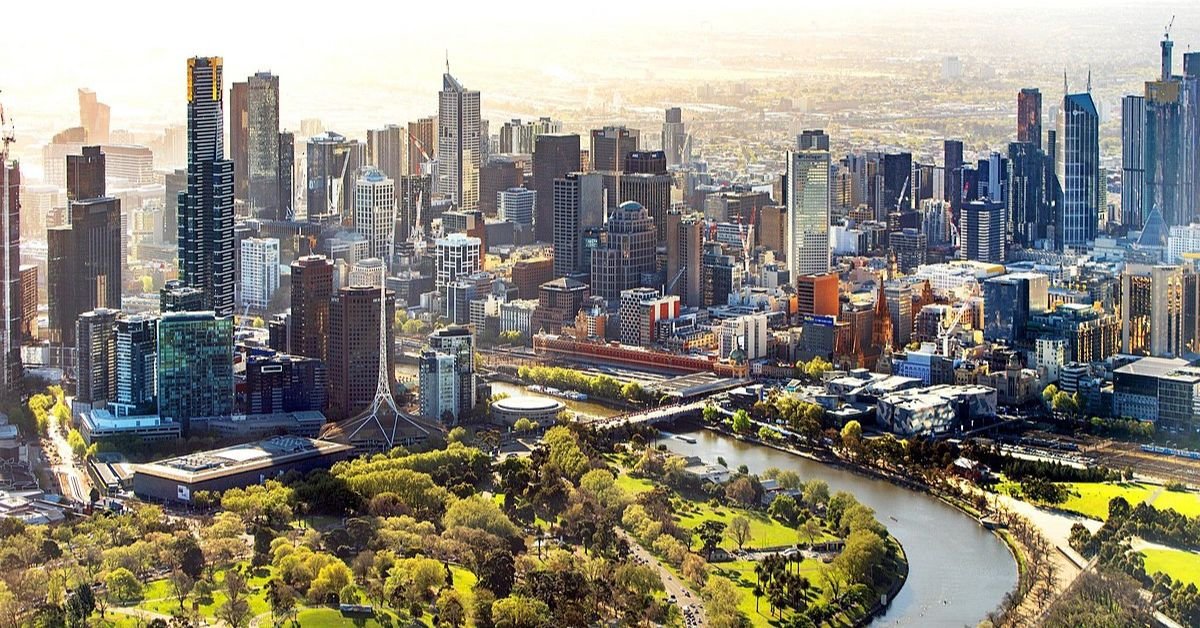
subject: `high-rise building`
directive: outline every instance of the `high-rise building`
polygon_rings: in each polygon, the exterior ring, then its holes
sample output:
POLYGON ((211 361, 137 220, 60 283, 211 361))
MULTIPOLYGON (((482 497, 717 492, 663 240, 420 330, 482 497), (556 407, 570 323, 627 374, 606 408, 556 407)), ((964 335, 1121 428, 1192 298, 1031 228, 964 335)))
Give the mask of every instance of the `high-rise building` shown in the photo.
POLYGON ((235 311, 235 274, 233 188, 234 182, 233 163, 224 158, 222 76, 223 60, 219 57, 193 57, 187 63, 188 179, 187 191, 179 197, 179 262, 180 278, 185 284, 203 290, 205 308, 215 311, 217 316, 231 316, 235 311))
POLYGON ((418 363, 418 381, 420 412, 422 416, 452 424, 461 412, 459 404, 459 382, 455 355, 442 353, 431 350, 426 350, 421 353, 418 363))
POLYGON ((157 357, 159 414, 163 419, 179 422, 184 435, 190 434, 191 420, 197 418, 228 416, 232 415, 234 403, 233 348, 233 316, 218 317, 211 311, 163 313, 159 322, 158 353, 157 357))
POLYGON ((715 242, 706 243, 701 259, 701 306, 706 307, 723 305, 727 303, 730 295, 739 292, 742 286, 744 270, 743 265, 733 256, 725 253, 722 244, 715 242))
POLYGON ((1140 95, 1126 95, 1122 100, 1121 134, 1122 144, 1121 214, 1120 219, 1121 224, 1130 229, 1141 229, 1145 215, 1144 200, 1146 176, 1144 135, 1146 128, 1146 116, 1145 97, 1140 95))
POLYGON ((1047 234, 1046 227, 1050 220, 1047 204, 1043 202, 1044 185, 1043 180, 1045 156, 1034 144, 1025 142, 1015 142, 1008 145, 1008 210, 1013 240, 1017 244, 1025 248, 1033 248, 1037 242, 1046 238, 1047 234))
POLYGON ((884 291, 893 333, 892 342, 894 347, 905 347, 910 341, 914 327, 913 320, 912 285, 902 281, 890 281, 884 283, 884 291))
POLYGON ((963 141, 946 139, 944 143, 945 200, 949 201, 952 219, 957 220, 963 201, 963 141))
POLYGON ((299 258, 291 264, 291 309, 288 333, 288 353, 300 355, 327 361, 330 309, 330 302, 333 295, 333 266, 327 258, 318 254, 299 258))
POLYGON ((358 171, 362 164, 362 146, 355 141, 333 132, 328 132, 310 138, 307 143, 307 188, 306 197, 307 217, 309 222, 340 221, 344 218, 348 218, 353 208, 355 183, 358 171))
POLYGON ((900 270, 907 274, 917 267, 926 263, 928 248, 928 240, 926 235, 915 228, 904 228, 898 231, 893 231, 888 234, 888 249, 895 254, 900 270))
POLYGON ((670 210, 666 217, 666 233, 667 265, 664 289, 666 293, 679 296, 686 307, 701 307, 701 272, 704 225, 703 216, 696 214, 685 216, 678 210, 670 210))
POLYGON ((280 244, 278 239, 270 238, 247 238, 241 242, 241 298, 242 306, 262 310, 266 309, 279 285, 280 277, 280 244))
POLYGON ((1002 263, 1006 260, 1005 239, 1005 207, 1000 203, 978 200, 966 204, 962 209, 959 224, 960 243, 959 256, 962 259, 985 262, 1002 263))
POLYGON ((590 285, 567 277, 559 277, 538 286, 538 306, 533 316, 532 327, 535 331, 543 331, 553 334, 558 333, 564 325, 571 325, 584 304, 591 296, 590 285))
POLYGON ((1098 228, 1099 210, 1104 194, 1101 184, 1099 153, 1099 116, 1090 93, 1066 94, 1059 114, 1055 166, 1058 184, 1061 188, 1061 198, 1056 219, 1055 241, 1059 249, 1084 247, 1095 239, 1098 228))
POLYGON ((624 174, 619 176, 618 202, 632 201, 641 204, 646 210, 656 228, 656 234, 659 241, 666 241, 666 214, 671 206, 671 198, 672 176, 666 172, 667 161, 663 151, 635 151, 628 154, 625 159, 624 174))
POLYGON ((435 240, 435 286, 440 291, 444 290, 459 278, 472 274, 481 270, 482 255, 480 239, 460 233, 453 233, 443 238, 435 240))
POLYGON ((837 273, 827 273, 823 274, 802 276, 796 279, 797 311, 801 314, 831 316, 837 316, 839 312, 839 292, 840 282, 837 273))
POLYGON ((119 317, 115 324, 116 350, 116 397, 111 405, 115 416, 139 416, 157 413, 157 371, 158 317, 144 313, 119 317))
MULTIPOLYGON (((478 401, 475 371, 475 360, 474 337, 469 327, 454 325, 430 333, 427 341, 430 349, 440 355, 448 355, 453 357, 454 381, 457 387, 456 394, 457 398, 456 403, 458 414, 452 415, 455 423, 463 414, 471 411, 478 401)), ((444 417, 440 414, 429 416, 439 420, 444 417)), ((425 405, 422 400, 423 410, 425 405)))
POLYGON ((83 146, 79 155, 66 155, 67 195, 68 202, 78 200, 106 197, 106 157, 100 146, 83 146))
POLYGON ((20 357, 20 167, 16 161, 7 161, 8 153, 0 151, 0 221, 4 221, 4 228, 0 233, 0 243, 4 247, 0 261, 0 357, 4 359, 4 366, 0 371, 0 390, 11 390, 22 374, 22 361, 20 357))
POLYGON ((625 202, 611 212, 605 225, 600 245, 591 252, 591 276, 593 293, 611 301, 618 299, 622 291, 640 286, 642 274, 653 272, 656 243, 656 231, 645 209, 637 202, 625 202))
POLYGON ((662 131, 661 145, 666 157, 668 166, 677 166, 691 161, 690 148, 690 141, 683 122, 681 108, 673 107, 665 110, 665 119, 662 131))
POLYGON ((991 342, 1000 341, 1012 345, 1025 340, 1027 333, 1026 329, 1031 317, 1046 312, 1049 307, 1049 277, 1043 274, 1023 272, 1004 275, 987 279, 983 285, 984 307, 984 337, 991 342))
MULTIPOLYGON (((36 339, 38 335, 38 307, 39 303, 38 266, 33 264, 19 266, 19 285, 20 335, 26 339, 36 339)), ((4 295, 0 295, 1 302, 4 295)))
POLYGON ((76 319, 84 312, 99 308, 119 309, 122 304, 122 271, 125 263, 122 253, 122 222, 120 200, 109 197, 74 200, 70 205, 71 223, 47 230, 47 298, 51 341, 66 346, 75 346, 76 319))
POLYGON ((249 121, 248 82, 233 82, 230 87, 229 96, 229 159, 234 163, 234 198, 239 201, 246 202, 248 198, 249 182, 248 170, 249 166, 248 149, 249 121))
POLYGON ((443 88, 439 95, 438 130, 438 174, 435 191, 444 197, 451 199, 458 209, 473 210, 478 207, 479 183, 479 170, 482 163, 481 144, 487 138, 481 138, 480 95, 478 91, 468 90, 451 74, 447 71, 443 76, 443 88))
POLYGON ((523 123, 520 119, 515 119, 505 123, 500 130, 499 143, 499 153, 506 154, 531 154, 535 151, 536 140, 539 135, 550 133, 560 133, 562 129, 562 123, 547 117, 541 117, 537 120, 523 123))
MULTIPOLYGON (((386 328, 387 366, 389 374, 394 366, 393 325, 380 325, 381 305, 381 289, 363 286, 342 287, 335 296, 330 307, 328 369, 330 390, 329 403, 331 415, 338 418, 348 417, 371 405, 378 386, 380 359, 380 327, 386 328)), ((385 315, 388 322, 394 319, 394 293, 386 291, 385 315)))
POLYGON ((1042 99, 1040 91, 1036 88, 1023 88, 1018 94, 1017 127, 1017 142, 1031 144, 1040 151, 1042 144, 1042 99))
POLYGON ((75 401, 93 407, 102 407, 107 403, 116 400, 117 380, 117 367, 115 325, 119 314, 118 310, 99 308, 81 314, 76 321, 77 353, 77 380, 75 401))
POLYGON ((389 178, 378 168, 368 167, 361 170, 355 185, 355 200, 353 222, 356 231, 368 239, 369 245, 369 255, 384 260, 386 265, 391 263, 390 247, 394 234, 396 219, 396 200, 394 179, 389 178))
POLYGON ((379 169, 387 178, 397 181, 400 177, 409 173, 407 161, 407 151, 409 143, 406 129, 400 125, 390 124, 380 129, 371 129, 367 131, 367 145, 368 163, 379 169))
POLYGON ((269 414, 299 412, 324 412, 328 402, 328 385, 326 365, 318 359, 282 354, 268 355, 249 355, 246 360, 244 394, 239 403, 241 411, 250 414, 269 414))
POLYGON ((619 312, 620 339, 623 344, 638 346, 652 346, 657 339, 657 321, 679 317, 681 309, 679 296, 669 295, 661 295, 658 290, 646 287, 638 287, 624 290, 620 293, 619 312))
POLYGON ((541 192, 536 200, 535 224, 535 238, 539 241, 557 243, 554 239, 555 231, 554 189, 556 180, 565 177, 568 173, 581 171, 580 154, 580 137, 576 134, 548 133, 539 135, 536 139, 532 162, 532 184, 529 189, 541 192))
POLYGON ((789 270, 793 277, 829 272, 830 264, 829 230, 830 214, 830 196, 829 189, 830 155, 828 148, 828 136, 819 131, 806 131, 802 138, 806 142, 800 150, 787 152, 788 211, 787 248, 786 256, 789 270))
POLYGON ((1149 266, 1129 263, 1122 274, 1121 305, 1122 352, 1159 357, 1177 357, 1186 351, 1184 328, 1192 321, 1184 321, 1185 285, 1185 273, 1182 267, 1173 265, 1149 266))
POLYGON ((160 292, 160 312, 178 312, 201 311, 203 307, 203 292, 196 288, 183 284, 180 280, 171 280, 166 282, 160 292))
POLYGON ((79 88, 78 93, 80 116, 80 124, 86 133, 86 141, 96 144, 107 144, 110 140, 110 109, 109 105, 99 102, 95 92, 86 88, 79 88))
POLYGON ((294 172, 295 146, 295 134, 286 130, 278 134, 278 151, 279 159, 278 166, 277 191, 279 208, 276 216, 281 220, 295 220, 294 172))
POLYGON ((913 202, 912 157, 911 153, 904 152, 896 154, 884 154, 882 162, 882 198, 877 210, 876 219, 886 223, 889 214, 893 212, 902 212, 913 209, 913 202))
POLYGON ((408 123, 408 174, 416 176, 429 175, 427 164, 435 159, 438 148, 437 137, 437 117, 429 116, 408 123))
POLYGON ((631 153, 638 150, 639 137, 640 133, 637 129, 629 129, 623 126, 607 126, 600 129, 591 130, 591 149, 592 169, 598 171, 620 172, 624 168, 627 156, 631 153))
POLYGON ((532 227, 534 223, 534 211, 537 193, 522 187, 515 187, 497 192, 496 199, 498 212, 501 219, 518 224, 532 227))
POLYGON ((247 147, 248 198, 251 215, 265 219, 281 220, 286 216, 281 210, 280 188, 279 181, 281 164, 279 106, 280 102, 279 77, 267 72, 258 72, 247 79, 247 103, 248 121, 246 141, 247 147))
POLYGON ((431 210, 432 188, 432 181, 429 175, 414 175, 402 177, 396 184, 397 203, 398 207, 396 241, 398 243, 407 242, 411 237, 413 232, 419 228, 422 233, 429 234, 434 214, 431 210))

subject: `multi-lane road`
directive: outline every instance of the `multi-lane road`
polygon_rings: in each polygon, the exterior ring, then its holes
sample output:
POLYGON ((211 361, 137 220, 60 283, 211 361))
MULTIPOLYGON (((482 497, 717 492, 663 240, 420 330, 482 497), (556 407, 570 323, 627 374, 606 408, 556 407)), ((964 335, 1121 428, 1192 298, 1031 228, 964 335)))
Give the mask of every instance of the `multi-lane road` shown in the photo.
MULTIPOLYGON (((54 461, 51 468, 60 485, 62 495, 67 499, 83 504, 90 503, 90 481, 80 461, 75 458, 66 436, 70 426, 61 424, 52 411, 48 431, 48 439, 43 439, 43 449, 54 461)), ((70 406, 70 399, 66 401, 70 406)))

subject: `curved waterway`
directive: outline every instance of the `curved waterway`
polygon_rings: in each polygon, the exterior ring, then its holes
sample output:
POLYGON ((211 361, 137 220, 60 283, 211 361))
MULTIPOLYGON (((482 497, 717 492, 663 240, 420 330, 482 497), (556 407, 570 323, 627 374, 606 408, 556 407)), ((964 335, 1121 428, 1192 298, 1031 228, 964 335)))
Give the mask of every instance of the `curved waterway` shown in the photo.
POLYGON ((974 626, 999 605, 1004 595, 1017 585, 1017 565, 1004 543, 969 517, 929 495, 912 491, 883 480, 862 476, 849 471, 705 430, 686 432, 695 444, 667 436, 658 441, 678 454, 697 456, 710 463, 722 457, 732 469, 745 464, 751 472, 760 473, 771 467, 795 470, 803 480, 822 479, 829 484, 831 491, 845 490, 875 510, 877 517, 904 547, 910 568, 907 581, 886 612, 873 622, 872 626, 974 626))

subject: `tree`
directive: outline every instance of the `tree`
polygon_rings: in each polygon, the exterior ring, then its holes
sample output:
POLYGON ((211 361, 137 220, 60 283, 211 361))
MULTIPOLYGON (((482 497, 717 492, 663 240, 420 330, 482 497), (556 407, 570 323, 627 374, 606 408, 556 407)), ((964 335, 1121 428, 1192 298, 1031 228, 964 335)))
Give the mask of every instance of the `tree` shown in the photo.
POLYGON ((457 500, 448 507, 442 520, 444 528, 448 530, 457 527, 464 527, 482 530, 494 535, 504 538, 516 537, 518 531, 516 527, 495 502, 476 495, 457 500))
MULTIPOLYGON (((87 444, 82 435, 77 429, 72 428, 68 431, 66 440, 73 454, 77 458, 82 459, 86 453, 87 449, 87 444)), ((65 421, 61 423, 59 424, 65 424, 65 421)))
POLYGON ((272 620, 276 625, 296 616, 296 599, 297 595, 294 589, 278 578, 274 578, 267 584, 267 600, 270 605, 272 620))
POLYGON ((176 568, 169 574, 168 579, 173 597, 177 599, 181 611, 184 610, 184 602, 195 586, 195 580, 181 569, 176 568))
POLYGON ((1048 405, 1052 404, 1054 397, 1059 392, 1059 388, 1055 384, 1051 383, 1044 388, 1042 392, 1042 400, 1048 405))
POLYGON ((491 616, 493 624, 498 628, 540 628, 549 618, 549 608, 546 603, 537 599, 521 596, 510 596, 495 601, 491 608, 491 616))
POLYGON ((86 583, 81 583, 72 590, 66 601, 65 612, 70 626, 86 626, 88 617, 96 610, 96 602, 94 594, 90 585, 86 583))
POLYGON ((436 603, 440 623, 456 628, 465 624, 467 619, 465 606, 461 594, 452 588, 445 588, 439 593, 436 603))
POLYGON ((569 428, 565 426, 556 426, 548 429, 543 438, 543 444, 548 450, 548 461, 562 472, 567 479, 576 480, 581 476, 590 464, 587 456, 580 447, 575 433, 569 428))
POLYGON ((699 588, 704 586, 708 577, 708 566, 706 561, 698 555, 689 553, 684 557, 680 570, 684 578, 690 582, 695 587, 699 588))
POLYGON ((741 628, 744 624, 745 620, 738 608, 740 601, 740 595, 734 585, 725 577, 712 577, 704 588, 702 594, 705 601, 705 609, 707 617, 707 625, 713 628, 741 628))
POLYGON ((706 520, 699 524, 693 531, 697 535, 700 540, 707 559, 711 561, 712 552, 716 550, 721 542, 726 525, 724 522, 716 520, 706 520))
POLYGON ((21 605, 6 583, 0 579, 0 625, 11 626, 16 626, 20 625, 19 619, 21 612, 21 605))
POLYGON ((737 515, 730 521, 727 532, 731 540, 735 541, 740 551, 744 546, 751 538, 751 528, 749 519, 743 515, 737 515))
POLYGON ((108 595, 113 604, 124 605, 139 599, 142 594, 142 584, 129 569, 122 567, 111 571, 105 580, 108 595))
POLYGON ((798 530, 798 537, 810 546, 814 544, 817 539, 822 537, 823 533, 819 521, 815 518, 810 517, 804 522, 798 530))
POLYGON ((862 433, 863 435, 861 424, 856 420, 849 420, 843 427, 840 433, 843 445, 850 453, 852 457, 857 458, 863 449, 862 433))
POLYGON ((521 417, 514 422, 513 429, 514 432, 527 432, 536 429, 537 423, 526 417, 521 417))
POLYGON ((832 364, 819 356, 816 356, 805 365, 804 370, 805 375, 811 379, 819 379, 827 372, 832 369, 832 364))
POLYGON ((820 480, 812 480, 804 484, 803 495, 803 502, 812 507, 818 507, 823 506, 829 502, 829 487, 826 481, 820 480))
POLYGON ((247 598, 248 590, 244 576, 236 569, 230 569, 225 573, 224 584, 224 591, 227 599, 215 610, 215 616, 233 628, 239 628, 246 625, 250 617, 251 610, 247 598))
POLYGON ((702 412, 703 419, 707 423, 716 423, 720 416, 718 409, 711 403, 705 405, 702 412))
POLYGON ((1078 393, 1073 395, 1063 391, 1059 391, 1053 396, 1052 403, 1053 410, 1071 415, 1075 415, 1080 409, 1078 393))
POLYGON ((771 517, 788 525, 794 525, 799 512, 798 506, 795 499, 791 496, 786 494, 780 494, 773 499, 768 507, 768 513, 771 517))
POLYGON ((733 503, 748 507, 754 505, 756 501, 757 492, 753 481, 749 477, 742 475, 729 482, 725 487, 724 491, 726 498, 733 503))
POLYGON ((749 414, 743 409, 739 409, 734 414, 731 423, 731 427, 733 431, 739 434, 745 434, 750 432, 752 426, 749 414))
POLYGON ((876 533, 866 530, 859 530, 851 533, 846 539, 845 545, 842 551, 834 561, 836 568, 844 573, 850 582, 867 584, 873 586, 873 573, 886 553, 886 548, 882 539, 876 533))
POLYGON ((353 575, 347 565, 341 561, 335 559, 321 567, 316 576, 313 580, 308 591, 308 597, 316 603, 321 604, 340 601, 339 594, 346 586, 352 584, 354 580, 353 575))

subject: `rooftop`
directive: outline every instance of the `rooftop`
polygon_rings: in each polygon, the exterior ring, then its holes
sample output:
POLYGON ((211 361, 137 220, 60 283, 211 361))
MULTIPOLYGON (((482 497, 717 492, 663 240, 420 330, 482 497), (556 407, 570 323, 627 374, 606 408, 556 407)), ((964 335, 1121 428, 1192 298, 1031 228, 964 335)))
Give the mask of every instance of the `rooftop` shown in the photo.
POLYGON ((277 436, 263 440, 204 452, 196 453, 137 466, 136 472, 176 481, 192 483, 258 469, 267 468, 289 461, 350 451, 352 447, 334 442, 294 436, 277 436))
POLYGON ((514 412, 539 412, 555 410, 560 410, 565 408, 565 404, 559 401, 552 399, 540 397, 526 396, 520 396, 516 397, 511 397, 499 400, 492 403, 492 407, 503 411, 514 412))
POLYGON ((1189 365, 1189 361, 1179 358, 1167 358, 1145 357, 1126 365, 1115 369, 1114 373, 1128 375, 1136 375, 1152 377, 1162 377, 1189 365))

